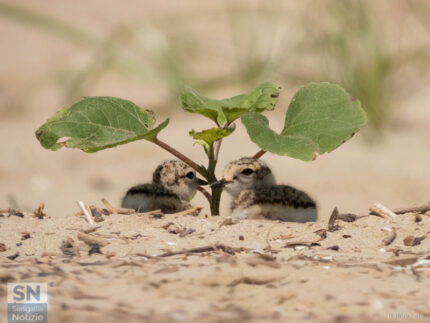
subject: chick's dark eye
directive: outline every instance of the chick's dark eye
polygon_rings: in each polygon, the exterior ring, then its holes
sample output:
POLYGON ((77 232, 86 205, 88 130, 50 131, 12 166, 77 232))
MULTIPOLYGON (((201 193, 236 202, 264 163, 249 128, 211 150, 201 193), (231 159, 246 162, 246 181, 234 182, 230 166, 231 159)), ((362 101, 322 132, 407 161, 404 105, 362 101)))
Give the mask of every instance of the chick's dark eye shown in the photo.
POLYGON ((240 172, 244 175, 249 175, 253 173, 253 170, 249 168, 247 168, 241 171, 243 172, 240 172))
POLYGON ((192 172, 190 172, 186 174, 186 177, 190 179, 193 179, 195 176, 196 175, 192 172))

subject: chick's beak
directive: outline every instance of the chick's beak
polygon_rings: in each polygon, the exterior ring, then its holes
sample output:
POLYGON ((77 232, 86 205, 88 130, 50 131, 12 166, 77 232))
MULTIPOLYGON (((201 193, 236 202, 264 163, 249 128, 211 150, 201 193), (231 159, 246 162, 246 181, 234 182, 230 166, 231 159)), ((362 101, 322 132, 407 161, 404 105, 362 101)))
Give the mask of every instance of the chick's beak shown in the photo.
POLYGON ((199 178, 197 178, 196 183, 200 186, 208 185, 208 182, 199 178))
POLYGON ((232 180, 228 180, 224 178, 220 180, 212 183, 210 185, 211 188, 222 188, 226 186, 228 184, 233 182, 232 180))

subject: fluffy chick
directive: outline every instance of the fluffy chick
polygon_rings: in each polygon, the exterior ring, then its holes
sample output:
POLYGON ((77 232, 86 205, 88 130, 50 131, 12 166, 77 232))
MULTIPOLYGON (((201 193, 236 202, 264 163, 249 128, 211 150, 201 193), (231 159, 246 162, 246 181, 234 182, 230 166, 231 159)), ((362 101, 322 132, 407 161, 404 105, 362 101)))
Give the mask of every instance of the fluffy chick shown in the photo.
POLYGON ((157 167, 153 174, 153 180, 151 184, 143 184, 135 186, 129 189, 122 201, 122 207, 134 209, 139 212, 145 212, 160 209, 165 213, 173 213, 188 209, 191 207, 189 202, 194 196, 198 187, 202 185, 207 185, 207 182, 197 177, 195 170, 183 162, 178 160, 170 160, 162 163, 157 167))
POLYGON ((317 221, 317 209, 315 201, 310 198, 306 193, 290 186, 284 185, 276 185, 274 177, 270 168, 263 161, 248 157, 244 157, 231 162, 225 167, 223 179, 210 185, 214 187, 223 187, 233 198, 231 206, 231 216, 235 219, 257 219, 261 218, 285 221, 300 222, 317 221))

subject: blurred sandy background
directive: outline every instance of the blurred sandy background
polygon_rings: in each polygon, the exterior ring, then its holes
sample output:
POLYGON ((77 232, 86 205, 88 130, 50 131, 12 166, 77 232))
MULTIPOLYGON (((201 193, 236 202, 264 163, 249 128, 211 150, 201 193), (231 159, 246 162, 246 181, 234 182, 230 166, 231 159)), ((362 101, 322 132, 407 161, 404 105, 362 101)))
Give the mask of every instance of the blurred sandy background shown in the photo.
MULTIPOLYGON (((182 112, 177 98, 182 84, 186 83, 215 98, 222 98, 248 91, 263 80, 280 84, 283 90, 277 110, 266 114, 273 128, 281 130, 289 99, 300 86, 310 81, 330 81, 339 83, 361 101, 369 116, 369 124, 362 132, 333 153, 321 156, 313 163, 267 154, 263 157, 273 168, 280 182, 296 186, 308 192, 320 202, 322 220, 326 219, 334 205, 346 212, 363 212, 376 200, 392 208, 422 204, 430 200, 430 93, 429 89, 430 43, 430 4, 425 1, 208 1, 93 1, 15 0, 0 2, 0 207, 19 207, 32 210, 41 202, 45 202, 47 213, 54 217, 77 212, 75 200, 80 199, 89 204, 97 204, 102 196, 117 205, 128 186, 150 180, 155 165, 171 156, 149 142, 138 142, 93 154, 87 154, 77 150, 46 151, 40 146, 34 135, 35 130, 60 108, 69 106, 83 96, 106 95, 122 97, 154 111, 160 122, 170 115, 171 121, 160 137, 200 163, 207 163, 201 147, 194 146, 187 132, 192 129, 201 130, 211 125, 209 120, 182 112)), ((229 160, 254 153, 259 149, 249 141, 239 121, 236 132, 223 144, 218 170, 229 160)), ((203 197, 199 196, 193 202, 197 205, 206 205, 203 197)), ((224 211, 228 200, 223 199, 224 211)))

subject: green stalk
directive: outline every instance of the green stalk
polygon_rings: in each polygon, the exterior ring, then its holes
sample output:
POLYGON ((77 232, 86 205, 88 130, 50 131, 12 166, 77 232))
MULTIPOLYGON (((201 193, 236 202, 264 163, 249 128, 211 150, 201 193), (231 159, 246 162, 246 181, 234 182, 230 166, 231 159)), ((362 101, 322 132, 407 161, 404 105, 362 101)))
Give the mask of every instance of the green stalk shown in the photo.
MULTIPOLYGON (((210 146, 208 151, 206 151, 209 160, 209 164, 207 169, 208 179, 209 183, 215 182, 217 179, 216 180, 215 170, 217 162, 215 155, 213 144, 210 146)), ((211 189, 212 195, 211 193, 212 197, 210 203, 211 215, 214 216, 219 216, 220 212, 219 213, 220 200, 222 192, 222 188, 213 188, 211 189)))
POLYGON ((223 189, 221 188, 214 188, 216 189, 212 189, 212 197, 210 205, 211 213, 212 216, 219 216, 220 212, 219 210, 220 206, 220 202, 221 196, 223 189))

